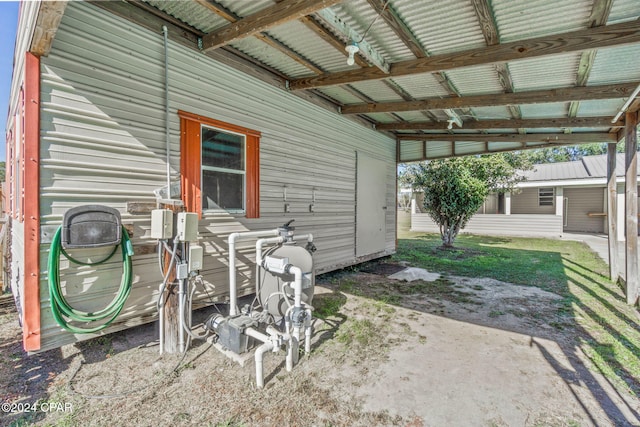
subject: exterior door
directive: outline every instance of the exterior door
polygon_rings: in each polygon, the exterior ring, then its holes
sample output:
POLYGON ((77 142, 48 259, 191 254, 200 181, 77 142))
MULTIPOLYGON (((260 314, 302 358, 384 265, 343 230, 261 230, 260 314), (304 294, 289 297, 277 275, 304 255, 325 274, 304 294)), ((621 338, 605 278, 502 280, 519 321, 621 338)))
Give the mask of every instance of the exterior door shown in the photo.
POLYGON ((383 161, 372 158, 357 151, 356 159, 356 257, 359 257, 379 252, 384 251, 386 243, 385 237, 386 233, 386 216, 387 208, 386 204, 387 164, 383 161))

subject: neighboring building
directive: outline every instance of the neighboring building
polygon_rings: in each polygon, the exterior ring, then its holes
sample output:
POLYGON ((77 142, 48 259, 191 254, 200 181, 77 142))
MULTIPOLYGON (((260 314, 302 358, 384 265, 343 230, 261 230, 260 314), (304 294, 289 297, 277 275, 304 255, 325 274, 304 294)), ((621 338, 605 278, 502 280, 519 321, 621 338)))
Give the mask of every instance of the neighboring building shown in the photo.
MULTIPOLYGON (((48 56, 38 57, 28 52, 36 25, 39 2, 23 2, 17 38, 8 127, 7 210, 11 219, 11 283, 24 327, 25 347, 29 352, 50 349, 92 336, 72 335, 58 326, 50 313, 47 286, 47 258, 51 237, 68 209, 85 204, 105 204, 120 211, 124 223, 133 230, 132 241, 135 249, 133 290, 121 315, 105 332, 111 332, 156 318, 157 285, 162 281, 152 239, 145 239, 150 227, 150 214, 135 211, 140 202, 155 203, 154 190, 166 185, 165 114, 165 82, 163 34, 150 31, 86 2, 68 2, 48 56)), ((235 69, 169 40, 169 88, 170 181, 183 181, 181 196, 189 210, 201 213, 199 233, 206 252, 203 274, 207 292, 198 291, 196 303, 204 304, 224 300, 228 292, 227 237, 231 232, 270 229, 295 218, 296 234, 313 233, 318 251, 314 254, 316 272, 325 272, 395 252, 395 200, 396 140, 235 69), (201 157, 215 162, 217 156, 230 150, 247 159, 232 171, 199 164, 201 157)), ((66 276, 67 285, 83 291, 73 302, 101 308, 111 300, 120 280, 120 267, 100 272, 115 282, 107 288, 92 285, 98 276, 85 268, 75 277, 66 276)), ((253 244, 248 242, 240 249, 239 294, 253 293, 253 244)))
MULTIPOLYGON (((586 156, 580 161, 543 164, 536 165, 533 170, 525 172, 527 180, 517 185, 519 191, 512 194, 493 194, 489 196, 480 210, 469 222, 463 233, 497 235, 559 236, 566 232, 606 233, 606 185, 607 155, 586 156)), ((422 199, 418 193, 412 212, 412 231, 438 232, 437 226, 426 213, 421 213, 422 199)), ((624 154, 618 154, 616 164, 618 212, 618 224, 624 224, 624 154)), ((618 240, 624 240, 624 227, 618 227, 618 240)))

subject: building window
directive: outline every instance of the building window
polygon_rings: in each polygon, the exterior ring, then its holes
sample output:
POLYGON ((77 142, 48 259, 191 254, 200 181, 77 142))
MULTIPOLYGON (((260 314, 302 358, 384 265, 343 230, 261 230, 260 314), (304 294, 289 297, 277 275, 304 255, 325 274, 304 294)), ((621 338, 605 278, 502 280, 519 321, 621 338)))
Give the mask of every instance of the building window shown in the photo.
POLYGON ((555 193, 553 187, 547 187, 545 188, 539 188, 538 190, 539 206, 553 206, 554 204, 554 197, 555 193))
POLYGON ((222 209, 234 214, 243 214, 248 218, 259 218, 259 146, 260 132, 186 112, 178 111, 181 121, 181 181, 183 201, 189 211, 201 213, 222 209))

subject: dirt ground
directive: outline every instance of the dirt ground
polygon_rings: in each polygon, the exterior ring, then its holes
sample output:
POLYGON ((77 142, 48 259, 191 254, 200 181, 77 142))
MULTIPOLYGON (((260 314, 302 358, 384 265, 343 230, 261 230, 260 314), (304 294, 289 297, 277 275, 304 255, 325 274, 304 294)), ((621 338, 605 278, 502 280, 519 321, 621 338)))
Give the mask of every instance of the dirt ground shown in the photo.
MULTIPOLYGON (((447 276, 432 282, 421 281, 407 282, 387 278, 403 267, 392 263, 373 263, 360 270, 320 276, 314 305, 324 320, 316 319, 312 351, 289 373, 284 368, 284 352, 265 356, 265 389, 256 390, 253 359, 243 367, 220 354, 209 342, 195 342, 184 357, 158 354, 156 325, 149 324, 34 356, 23 355, 15 313, 6 307, 0 308, 0 402, 36 408, 35 412, 6 412, 0 415, 0 425, 120 426, 391 426, 615 426, 640 425, 640 400, 615 388, 588 364, 586 357, 580 352, 572 322, 557 312, 558 296, 535 288, 518 286, 489 279, 476 279, 447 276)), ((197 322, 212 312, 211 307, 195 313, 197 322)))

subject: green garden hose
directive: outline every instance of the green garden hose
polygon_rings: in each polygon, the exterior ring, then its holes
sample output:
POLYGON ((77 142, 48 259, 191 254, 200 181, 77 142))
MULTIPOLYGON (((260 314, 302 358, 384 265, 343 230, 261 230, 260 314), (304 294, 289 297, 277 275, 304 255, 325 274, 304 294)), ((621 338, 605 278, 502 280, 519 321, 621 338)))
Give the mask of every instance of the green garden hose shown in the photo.
POLYGON ((94 263, 82 263, 68 256, 62 247, 61 242, 62 227, 59 227, 52 239, 48 261, 48 280, 51 308, 55 320, 64 329, 73 333, 92 333, 102 330, 114 321, 123 308, 132 288, 132 261, 133 249, 127 231, 123 226, 122 233, 121 246, 123 270, 121 282, 117 295, 105 308, 94 312, 85 312, 74 308, 70 306, 63 295, 60 285, 60 257, 61 253, 72 262, 83 265, 97 265, 105 262, 115 254, 115 248, 107 258, 94 263), (79 322, 92 322, 107 319, 107 321, 97 326, 89 328, 81 328, 70 324, 68 320, 79 322))

